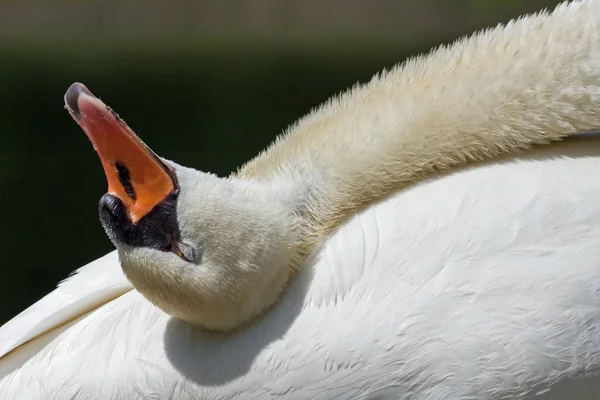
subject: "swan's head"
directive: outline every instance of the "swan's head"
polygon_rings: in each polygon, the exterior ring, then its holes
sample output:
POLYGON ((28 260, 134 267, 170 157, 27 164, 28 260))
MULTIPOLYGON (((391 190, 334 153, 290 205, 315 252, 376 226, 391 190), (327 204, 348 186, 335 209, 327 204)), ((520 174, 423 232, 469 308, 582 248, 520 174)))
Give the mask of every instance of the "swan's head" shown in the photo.
POLYGON ((283 183, 242 181, 234 178, 223 178, 180 166, 160 158, 135 135, 120 117, 82 85, 77 83, 69 88, 65 96, 66 108, 91 140, 101 160, 108 182, 108 192, 100 199, 99 212, 102 225, 117 248, 123 271, 139 292, 164 311, 193 325, 213 330, 226 330, 244 323, 263 312, 276 301, 292 275, 298 245, 296 207, 292 190, 283 183))

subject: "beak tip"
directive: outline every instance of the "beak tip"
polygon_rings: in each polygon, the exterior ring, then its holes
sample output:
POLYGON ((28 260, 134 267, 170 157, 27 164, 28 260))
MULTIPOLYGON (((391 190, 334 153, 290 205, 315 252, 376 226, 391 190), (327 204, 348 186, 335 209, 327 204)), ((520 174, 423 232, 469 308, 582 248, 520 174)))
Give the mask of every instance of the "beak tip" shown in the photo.
POLYGON ((80 119, 81 115, 79 108, 78 101, 81 94, 83 93, 89 96, 94 97, 92 93, 82 84, 78 82, 71 85, 67 90, 64 96, 65 105, 67 109, 71 112, 74 117, 78 120, 80 119))

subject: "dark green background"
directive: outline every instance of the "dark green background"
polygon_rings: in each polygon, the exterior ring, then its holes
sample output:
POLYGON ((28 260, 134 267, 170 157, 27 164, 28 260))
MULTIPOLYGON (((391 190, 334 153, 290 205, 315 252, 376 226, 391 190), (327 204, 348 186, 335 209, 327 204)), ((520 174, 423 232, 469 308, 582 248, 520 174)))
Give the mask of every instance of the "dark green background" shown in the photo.
POLYGON ((96 205, 107 186, 100 163, 87 138, 63 108, 63 93, 73 81, 81 81, 108 104, 160 155, 184 165, 225 175, 253 156, 289 124, 332 95, 413 54, 426 51, 433 45, 450 41, 463 33, 539 8, 540 4, 556 5, 557 1, 509 2, 501 8, 499 2, 447 2, 445 6, 463 3, 464 11, 475 16, 469 22, 413 36, 409 30, 396 37, 371 35, 368 40, 359 35, 339 35, 301 40, 272 35, 269 40, 238 37, 225 40, 180 34, 167 40, 136 38, 123 39, 105 35, 87 36, 80 34, 52 36, 43 31, 11 38, 5 31, 0 37, 0 233, 2 279, 0 283, 0 323, 4 322, 50 291, 74 269, 113 249, 98 221, 96 205), (499 7, 482 13, 481 8, 499 7))

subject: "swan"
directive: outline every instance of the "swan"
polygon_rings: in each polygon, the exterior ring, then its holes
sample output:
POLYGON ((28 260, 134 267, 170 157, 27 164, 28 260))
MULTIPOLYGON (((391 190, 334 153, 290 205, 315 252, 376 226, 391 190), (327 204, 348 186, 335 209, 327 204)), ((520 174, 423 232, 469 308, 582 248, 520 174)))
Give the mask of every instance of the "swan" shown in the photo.
POLYGON ((561 4, 552 12, 541 12, 477 34, 407 62, 327 102, 289 128, 271 146, 226 179, 188 168, 157 156, 116 113, 81 84, 73 84, 65 94, 65 107, 91 140, 107 175, 108 190, 99 203, 100 221, 117 250, 77 270, 55 290, 0 328, 0 398, 175 398, 179 399, 358 398, 462 399, 481 398, 596 398, 600 390, 600 268, 600 246, 595 239, 600 232, 600 185, 594 175, 600 165, 599 138, 575 134, 600 128, 597 106, 600 95, 600 0, 587 0, 561 4))

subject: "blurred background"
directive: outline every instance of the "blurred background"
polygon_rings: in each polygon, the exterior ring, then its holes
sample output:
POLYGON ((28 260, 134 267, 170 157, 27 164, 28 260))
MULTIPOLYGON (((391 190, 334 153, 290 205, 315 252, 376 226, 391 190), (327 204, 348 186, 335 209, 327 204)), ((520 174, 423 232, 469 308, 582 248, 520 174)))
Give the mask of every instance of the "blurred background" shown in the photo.
POLYGON ((0 325, 50 291, 73 270, 113 250, 98 221, 96 206, 107 186, 101 165, 88 139, 63 108, 63 93, 73 81, 81 81, 119 113, 157 154, 187 166, 226 175, 257 153, 289 124, 332 95, 413 55, 477 30, 546 7, 553 8, 559 1, 541 0, 304 0, 300 1, 264 0, 174 0, 167 2, 144 0, 1 0, 0 9, 0 235, 2 278, 0 282, 0 325))

